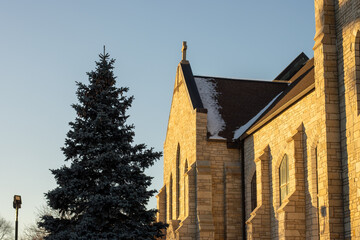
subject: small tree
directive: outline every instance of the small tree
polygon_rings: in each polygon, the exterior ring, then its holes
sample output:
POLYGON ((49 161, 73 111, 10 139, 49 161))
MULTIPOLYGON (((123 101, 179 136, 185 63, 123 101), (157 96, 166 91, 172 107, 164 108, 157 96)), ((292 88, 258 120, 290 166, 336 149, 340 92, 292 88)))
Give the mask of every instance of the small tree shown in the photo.
POLYGON ((32 224, 30 225, 25 227, 25 228, 20 239, 23 240, 43 240, 44 238, 47 234, 43 228, 39 228, 36 224, 32 224))
POLYGON ((13 228, 10 222, 5 219, 2 217, 0 217, 0 240, 7 240, 12 239, 13 235, 13 228))
POLYGON ((150 186, 152 177, 146 176, 144 170, 150 166, 161 157, 161 153, 148 148, 143 144, 133 145, 134 126, 125 124, 127 119, 126 111, 131 105, 133 98, 125 95, 129 88, 123 87, 117 88, 113 71, 114 59, 110 59, 104 48, 104 54, 99 55, 100 61, 96 63, 96 70, 89 73, 89 85, 78 83, 77 95, 79 103, 72 105, 77 114, 75 121, 70 123, 71 129, 68 133, 62 151, 70 164, 55 170, 51 170, 59 186, 45 194, 49 206, 58 211, 62 216, 66 215, 71 217, 66 218, 44 215, 41 219, 39 226, 44 228, 50 234, 44 239, 119 239, 130 240, 153 239, 162 236, 162 230, 166 228, 165 224, 155 222, 156 209, 147 210, 146 205, 149 199, 156 191, 146 189, 150 186))
POLYGON ((37 209, 37 214, 36 219, 34 224, 26 225, 22 233, 21 240, 42 240, 49 234, 43 227, 39 227, 36 223, 40 222, 41 218, 44 216, 51 216, 55 218, 61 218, 68 219, 71 217, 67 215, 60 215, 58 211, 51 208, 47 205, 42 205, 41 207, 37 209))

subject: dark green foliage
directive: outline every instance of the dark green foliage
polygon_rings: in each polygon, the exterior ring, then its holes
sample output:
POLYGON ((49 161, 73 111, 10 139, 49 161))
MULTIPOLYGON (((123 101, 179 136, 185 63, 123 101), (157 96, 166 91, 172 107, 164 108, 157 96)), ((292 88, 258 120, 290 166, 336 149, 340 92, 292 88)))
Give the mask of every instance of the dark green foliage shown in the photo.
POLYGON ((127 117, 126 111, 131 105, 133 98, 125 95, 129 88, 115 88, 115 78, 113 74, 114 59, 109 59, 109 54, 99 54, 101 60, 97 64, 96 70, 88 73, 90 85, 78 83, 77 97, 80 103, 72 105, 78 114, 75 121, 70 123, 71 129, 68 133, 62 151, 70 164, 52 171, 59 186, 45 194, 50 207, 60 212, 60 217, 48 216, 44 215, 38 225, 50 233, 46 238, 59 240, 64 239, 119 239, 130 240, 153 239, 160 236, 162 231, 166 226, 162 223, 154 223, 156 209, 147 210, 146 205, 149 199, 156 192, 147 190, 151 183, 152 178, 144 174, 144 170, 150 166, 161 157, 161 153, 146 148, 145 144, 133 145, 134 127, 126 124, 127 117))

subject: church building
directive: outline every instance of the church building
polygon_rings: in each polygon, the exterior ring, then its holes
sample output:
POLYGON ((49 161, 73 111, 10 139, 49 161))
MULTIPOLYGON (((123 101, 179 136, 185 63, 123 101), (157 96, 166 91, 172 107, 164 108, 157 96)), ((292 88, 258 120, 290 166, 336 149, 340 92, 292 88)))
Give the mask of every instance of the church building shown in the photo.
POLYGON ((177 70, 164 148, 164 184, 157 196, 158 211, 157 220, 170 224, 163 239, 172 240, 226 240, 251 239, 360 239, 360 7, 360 0, 314 0, 315 10, 316 32, 314 39, 314 58, 310 59, 303 53, 296 57, 274 80, 264 81, 241 79, 233 79, 194 75, 190 63, 186 57, 187 45, 183 43, 183 56, 177 70))

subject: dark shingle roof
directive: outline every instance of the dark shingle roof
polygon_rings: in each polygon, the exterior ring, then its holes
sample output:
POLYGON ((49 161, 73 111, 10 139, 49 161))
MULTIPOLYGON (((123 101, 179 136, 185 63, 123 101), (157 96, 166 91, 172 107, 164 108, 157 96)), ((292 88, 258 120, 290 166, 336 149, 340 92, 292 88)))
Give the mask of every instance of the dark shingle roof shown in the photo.
POLYGON ((265 124, 291 104, 302 94, 314 85, 314 80, 313 59, 306 61, 307 57, 302 52, 278 77, 285 81, 266 81, 239 79, 233 79, 216 77, 202 76, 194 76, 191 69, 190 64, 181 64, 182 71, 192 104, 195 109, 203 111, 204 107, 194 78, 200 78, 196 81, 210 81, 215 83, 217 95, 216 100, 220 108, 219 112, 225 123, 224 129, 218 133, 219 136, 227 139, 228 142, 232 142, 236 130, 247 123, 259 113, 277 96, 277 98, 259 118, 248 129, 239 139, 245 138, 248 134, 255 131, 265 124))
POLYGON ((239 139, 243 139, 250 134, 254 132, 264 125, 283 111, 289 107, 304 96, 314 88, 314 59, 311 59, 288 81, 291 83, 279 97, 274 102, 259 118, 239 139))
POLYGON ((220 106, 221 107, 219 111, 226 124, 225 129, 218 134, 230 141, 232 141, 235 130, 245 124, 251 119, 260 111, 276 96, 287 87, 287 83, 265 81, 245 80, 237 79, 239 80, 220 78, 211 78, 216 81, 216 85, 218 93, 217 99, 220 106))
MULTIPOLYGON (((287 87, 287 83, 266 81, 221 78, 217 77, 197 76, 194 77, 205 79, 212 79, 216 86, 217 96, 217 101, 220 107, 219 111, 222 118, 225 122, 225 127, 219 134, 219 136, 225 138, 230 142, 233 138, 233 132, 238 128, 247 122, 269 103, 272 99, 287 87)), ((191 70, 190 64, 181 64, 181 66, 190 98, 195 109, 204 107, 191 70)))

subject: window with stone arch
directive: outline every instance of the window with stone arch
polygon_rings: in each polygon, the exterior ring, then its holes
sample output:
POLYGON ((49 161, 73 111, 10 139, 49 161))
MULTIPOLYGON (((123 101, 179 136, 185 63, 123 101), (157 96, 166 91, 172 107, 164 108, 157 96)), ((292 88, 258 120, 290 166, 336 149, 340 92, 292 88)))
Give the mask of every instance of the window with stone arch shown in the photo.
POLYGON ((289 194, 289 184, 290 180, 289 175, 289 163, 287 155, 285 154, 280 164, 279 170, 279 174, 280 192, 280 205, 281 205, 286 196, 289 194))
POLYGON ((251 211, 253 211, 257 206, 257 193, 256 176, 256 171, 255 171, 252 178, 251 183, 251 211))
POLYGON ((356 35, 355 42, 354 51, 355 49, 355 75, 357 100, 357 106, 358 114, 360 114, 360 30, 359 30, 356 35))
POLYGON ((177 145, 176 160, 176 220, 179 216, 180 210, 180 176, 180 144, 177 145))

